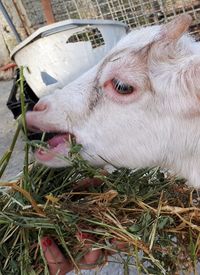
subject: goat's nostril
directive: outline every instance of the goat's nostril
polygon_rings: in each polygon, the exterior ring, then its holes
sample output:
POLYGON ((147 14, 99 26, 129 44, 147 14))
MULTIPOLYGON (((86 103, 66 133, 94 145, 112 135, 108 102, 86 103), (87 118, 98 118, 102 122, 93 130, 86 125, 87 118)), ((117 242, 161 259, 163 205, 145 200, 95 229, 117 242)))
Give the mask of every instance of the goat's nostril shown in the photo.
POLYGON ((33 108, 33 111, 45 111, 48 107, 48 105, 47 104, 42 102, 38 102, 33 108))

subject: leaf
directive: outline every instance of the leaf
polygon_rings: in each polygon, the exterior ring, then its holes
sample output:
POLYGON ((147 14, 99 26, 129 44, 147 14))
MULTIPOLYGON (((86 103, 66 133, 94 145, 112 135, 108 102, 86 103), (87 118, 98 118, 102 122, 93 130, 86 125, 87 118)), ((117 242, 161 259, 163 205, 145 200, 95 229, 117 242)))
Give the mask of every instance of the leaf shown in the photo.
POLYGON ((76 154, 80 152, 82 148, 82 145, 80 144, 76 144, 72 146, 70 150, 70 154, 76 154))
POLYGON ((170 225, 174 222, 173 218, 172 218, 168 216, 161 216, 158 221, 157 228, 160 230, 170 225))
POLYGON ((135 224, 131 226, 127 229, 132 233, 136 233, 140 231, 141 229, 140 225, 136 224, 135 224))

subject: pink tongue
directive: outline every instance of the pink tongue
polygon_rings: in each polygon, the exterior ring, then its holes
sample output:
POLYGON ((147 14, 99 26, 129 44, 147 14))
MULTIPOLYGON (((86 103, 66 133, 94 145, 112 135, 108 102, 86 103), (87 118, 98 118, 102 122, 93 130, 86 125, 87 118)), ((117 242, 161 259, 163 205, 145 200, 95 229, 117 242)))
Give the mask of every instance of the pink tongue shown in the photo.
POLYGON ((57 146, 62 143, 66 143, 64 142, 69 141, 69 134, 63 134, 61 135, 57 135, 53 137, 53 138, 48 141, 49 146, 53 148, 57 146))
POLYGON ((66 153, 67 147, 69 147, 69 145, 67 146, 69 139, 70 134, 68 133, 66 134, 62 134, 54 136, 53 138, 48 141, 49 148, 46 150, 41 148, 41 149, 36 150, 35 154, 37 159, 38 158, 41 161, 49 161, 53 159, 56 155, 62 155, 66 153))

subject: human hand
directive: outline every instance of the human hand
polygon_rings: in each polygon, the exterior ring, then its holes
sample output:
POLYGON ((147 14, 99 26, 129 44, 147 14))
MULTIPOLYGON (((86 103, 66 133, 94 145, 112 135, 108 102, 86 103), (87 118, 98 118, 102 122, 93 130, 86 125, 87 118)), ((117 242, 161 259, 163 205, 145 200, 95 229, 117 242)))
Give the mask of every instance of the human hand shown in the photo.
MULTIPOLYGON (((112 255, 114 250, 126 250, 127 244, 114 240, 112 241, 113 245, 113 252, 108 252, 102 249, 98 249, 92 250, 92 245, 95 241, 92 235, 85 233, 78 233, 77 235, 84 243, 84 248, 90 251, 85 254, 77 265, 79 269, 84 269, 88 270, 96 268, 98 266, 102 266, 106 264, 108 255, 112 255)), ((51 275, 64 275, 74 269, 74 266, 70 259, 65 257, 56 244, 51 238, 47 237, 43 237, 41 240, 43 252, 48 265, 49 271, 51 275)))

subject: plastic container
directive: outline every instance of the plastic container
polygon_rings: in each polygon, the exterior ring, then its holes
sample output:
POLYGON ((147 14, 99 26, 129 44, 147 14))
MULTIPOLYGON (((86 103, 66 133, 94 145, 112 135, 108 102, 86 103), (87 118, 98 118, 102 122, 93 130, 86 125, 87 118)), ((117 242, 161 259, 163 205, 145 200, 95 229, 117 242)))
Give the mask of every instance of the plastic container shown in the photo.
POLYGON ((72 81, 99 62, 128 31, 128 26, 122 23, 108 20, 67 20, 43 27, 39 29, 12 50, 11 57, 14 59, 18 66, 24 66, 24 75, 27 82, 36 95, 40 98, 42 96, 51 92, 56 88, 61 88, 72 81))

